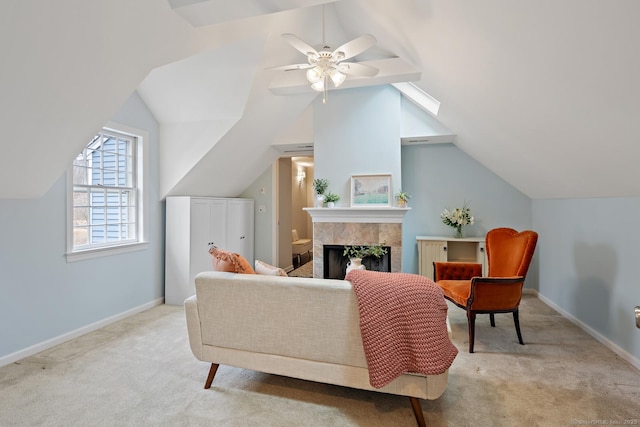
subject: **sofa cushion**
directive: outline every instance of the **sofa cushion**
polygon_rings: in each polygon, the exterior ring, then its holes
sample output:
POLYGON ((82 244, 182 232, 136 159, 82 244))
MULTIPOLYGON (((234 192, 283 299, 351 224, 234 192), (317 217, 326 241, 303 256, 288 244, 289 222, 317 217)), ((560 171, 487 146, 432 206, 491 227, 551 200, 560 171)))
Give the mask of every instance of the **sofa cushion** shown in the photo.
POLYGON ((260 260, 255 260, 255 272, 258 274, 287 277, 288 276, 284 269, 270 265, 260 260))
POLYGON ((248 261, 239 254, 222 250, 213 246, 209 251, 212 256, 212 265, 214 271, 222 271, 246 274, 256 274, 248 261))

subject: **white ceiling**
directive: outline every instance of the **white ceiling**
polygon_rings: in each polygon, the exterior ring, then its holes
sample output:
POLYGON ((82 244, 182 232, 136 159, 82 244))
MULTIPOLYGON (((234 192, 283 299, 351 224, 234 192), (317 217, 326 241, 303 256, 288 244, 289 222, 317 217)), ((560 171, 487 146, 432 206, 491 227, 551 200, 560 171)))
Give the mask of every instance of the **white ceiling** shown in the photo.
MULTIPOLYGON (((284 73, 265 68, 303 61, 303 56, 279 37, 287 31, 314 45, 321 43, 321 0, 233 0, 96 0, 88 3, 71 0, 26 0, 0 3, 0 44, 4 64, 0 71, 0 127, 3 132, 3 154, 0 158, 0 198, 29 198, 42 196, 58 179, 95 130, 108 121, 136 88, 160 124, 161 194, 208 194, 237 195, 280 153, 270 145, 305 115, 316 94, 311 91, 290 95, 276 95, 272 89, 284 73)), ((378 39, 376 47, 355 59, 362 61, 396 60, 419 76, 416 84, 441 101, 438 119, 456 134, 456 145, 531 198, 640 196, 640 119, 640 27, 636 23, 640 8, 638 0, 543 0, 531 1, 491 0, 480 2, 461 0, 342 0, 326 3, 326 41, 335 46, 368 32, 378 39)), ((293 83, 285 91, 295 92, 293 83)))

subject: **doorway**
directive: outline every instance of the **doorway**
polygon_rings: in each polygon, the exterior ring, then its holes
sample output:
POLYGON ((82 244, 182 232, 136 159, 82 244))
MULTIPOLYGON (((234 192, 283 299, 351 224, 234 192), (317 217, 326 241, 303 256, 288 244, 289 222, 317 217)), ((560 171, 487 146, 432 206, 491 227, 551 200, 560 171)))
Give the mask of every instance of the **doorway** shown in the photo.
POLYGON ((297 230, 298 239, 313 239, 313 225, 310 217, 302 208, 314 206, 314 192, 313 188, 314 164, 312 156, 294 156, 292 157, 283 157, 278 160, 277 176, 278 188, 276 225, 278 238, 278 266, 289 272, 307 263, 312 261, 312 252, 299 257, 293 253, 292 242, 293 230, 297 230))

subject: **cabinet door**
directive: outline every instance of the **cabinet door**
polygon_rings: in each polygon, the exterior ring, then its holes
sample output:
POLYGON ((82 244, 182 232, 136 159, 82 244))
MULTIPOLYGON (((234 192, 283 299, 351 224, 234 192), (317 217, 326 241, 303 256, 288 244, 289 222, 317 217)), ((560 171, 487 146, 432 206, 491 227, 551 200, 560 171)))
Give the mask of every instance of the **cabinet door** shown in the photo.
POLYGON ((196 274, 203 271, 211 270, 212 266, 211 259, 208 251, 211 240, 211 233, 212 223, 210 219, 211 213, 211 204, 209 200, 205 199, 192 199, 191 203, 190 222, 190 261, 189 282, 192 284, 196 274))
POLYGON ((228 246, 230 251, 238 253, 245 258, 253 265, 253 244, 254 223, 253 200, 230 200, 228 207, 228 225, 227 232, 228 246))
POLYGON ((447 249, 445 241, 420 240, 418 245, 419 249, 419 274, 433 280, 434 278, 434 273, 433 262, 443 262, 447 261, 447 249))
POLYGON ((477 255, 476 259, 477 258, 476 262, 482 264, 482 275, 484 276, 488 276, 488 267, 485 246, 485 242, 479 242, 478 246, 477 255))
POLYGON ((229 247, 229 242, 227 236, 227 230, 228 226, 227 224, 229 216, 228 213, 228 201, 223 199, 209 199, 210 204, 209 223, 210 223, 208 236, 209 240, 209 244, 215 245, 217 247, 222 250, 231 250, 229 247))

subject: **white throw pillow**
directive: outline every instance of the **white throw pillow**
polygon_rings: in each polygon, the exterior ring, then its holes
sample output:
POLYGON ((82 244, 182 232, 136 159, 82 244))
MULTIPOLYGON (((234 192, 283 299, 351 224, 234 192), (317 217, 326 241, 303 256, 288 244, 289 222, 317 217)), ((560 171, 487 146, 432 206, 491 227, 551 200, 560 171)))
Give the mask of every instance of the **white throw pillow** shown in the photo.
POLYGON ((255 260, 255 272, 258 274, 288 277, 287 273, 281 268, 270 265, 264 262, 259 260, 255 260))

